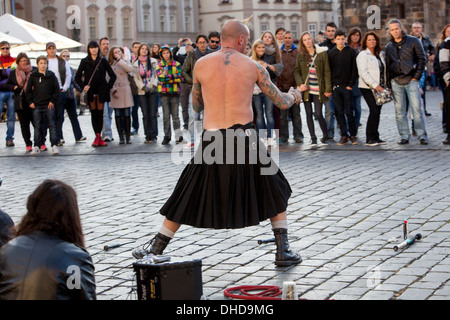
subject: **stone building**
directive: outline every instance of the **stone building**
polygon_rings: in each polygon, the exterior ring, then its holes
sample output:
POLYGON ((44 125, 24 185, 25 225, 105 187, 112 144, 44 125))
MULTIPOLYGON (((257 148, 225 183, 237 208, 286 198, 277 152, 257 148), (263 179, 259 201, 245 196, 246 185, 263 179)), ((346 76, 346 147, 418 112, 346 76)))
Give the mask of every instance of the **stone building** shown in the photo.
POLYGON ((450 0, 426 0, 428 1, 417 0, 341 0, 341 13, 342 19, 341 26, 348 30, 352 27, 360 27, 364 33, 369 30, 368 23, 371 28, 379 22, 379 26, 374 29, 382 38, 384 45, 388 40, 388 35, 385 29, 386 25, 390 19, 396 18, 401 20, 407 33, 411 33, 411 27, 414 22, 420 22, 424 28, 424 33, 428 35, 434 44, 436 43, 444 26, 450 23, 450 0), (372 5, 376 5, 374 9, 380 11, 367 10, 372 5), (379 16, 379 21, 374 20, 379 16))
POLYGON ((298 39, 303 31, 309 31, 316 37, 320 30, 324 30, 326 24, 330 21, 339 22, 339 0, 333 0, 240 0, 200 0, 200 25, 202 32, 207 34, 212 31, 219 31, 224 23, 230 19, 236 19, 241 20, 249 17, 253 15, 253 20, 250 25, 253 40, 267 30, 274 32, 279 27, 283 27, 293 32, 294 38, 298 39))

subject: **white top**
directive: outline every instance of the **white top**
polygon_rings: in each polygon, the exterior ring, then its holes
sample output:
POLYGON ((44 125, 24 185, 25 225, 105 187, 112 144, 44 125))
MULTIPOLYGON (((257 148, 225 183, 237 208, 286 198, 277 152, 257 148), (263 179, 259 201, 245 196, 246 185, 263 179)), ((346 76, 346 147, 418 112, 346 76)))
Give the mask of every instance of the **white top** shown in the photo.
POLYGON ((65 83, 63 84, 61 83, 61 79, 59 71, 58 62, 58 58, 53 58, 55 59, 48 59, 48 70, 52 71, 56 76, 61 89, 62 90, 68 91, 70 87, 71 81, 72 76, 71 71, 69 64, 65 60, 66 70, 66 74, 65 83))

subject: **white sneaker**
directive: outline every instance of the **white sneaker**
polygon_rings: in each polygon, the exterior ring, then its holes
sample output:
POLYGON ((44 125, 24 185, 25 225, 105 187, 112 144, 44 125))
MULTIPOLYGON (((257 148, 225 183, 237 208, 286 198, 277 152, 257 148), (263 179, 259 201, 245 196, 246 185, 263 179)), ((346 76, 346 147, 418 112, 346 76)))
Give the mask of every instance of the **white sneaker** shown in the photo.
POLYGON ((31 154, 34 155, 36 155, 40 153, 40 148, 36 146, 37 147, 34 147, 31 154))
POLYGON ((58 155, 60 154, 59 150, 57 146, 53 146, 52 149, 52 154, 54 155, 58 155))

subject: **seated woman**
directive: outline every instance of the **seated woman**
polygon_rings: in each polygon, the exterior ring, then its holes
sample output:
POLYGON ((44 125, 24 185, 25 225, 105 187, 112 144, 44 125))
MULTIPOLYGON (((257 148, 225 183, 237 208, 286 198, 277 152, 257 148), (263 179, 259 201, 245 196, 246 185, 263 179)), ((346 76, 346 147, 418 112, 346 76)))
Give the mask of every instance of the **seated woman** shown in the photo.
POLYGON ((84 248, 84 240, 78 206, 76 193, 70 186, 58 181, 46 180, 28 197, 27 208, 27 213, 17 227, 16 237, 0 249, 0 300, 96 300, 96 288, 94 274, 94 266, 90 255, 84 248))

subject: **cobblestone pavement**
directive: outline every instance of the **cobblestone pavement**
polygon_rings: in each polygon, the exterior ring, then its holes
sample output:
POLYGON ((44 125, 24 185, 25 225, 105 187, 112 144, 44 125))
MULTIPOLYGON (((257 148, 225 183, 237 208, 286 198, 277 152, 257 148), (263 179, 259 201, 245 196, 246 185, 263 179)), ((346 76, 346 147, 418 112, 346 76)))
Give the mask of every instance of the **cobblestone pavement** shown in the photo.
MULTIPOLYGON (((360 145, 338 147, 335 143, 316 150, 310 150, 305 118, 303 112, 303 130, 306 137, 304 145, 283 146, 280 152, 280 166, 292 186, 293 194, 289 204, 290 244, 302 254, 303 261, 300 265, 287 268, 277 268, 273 265, 275 244, 258 245, 256 240, 272 238, 270 222, 243 230, 206 230, 183 227, 165 252, 171 256, 186 259, 203 259, 203 292, 210 300, 222 300, 224 289, 242 285, 281 285, 286 281, 295 281, 302 299, 378 299, 450 299, 450 149, 442 144, 444 137, 441 126, 440 93, 432 92, 428 94, 428 109, 433 115, 426 118, 430 141, 429 146, 422 146, 413 138, 409 146, 398 146, 393 103, 383 107, 380 131, 388 146, 365 147, 365 125, 360 129, 359 137, 360 145), (402 238, 401 224, 406 219, 409 223, 411 234, 421 233, 424 237, 411 247, 395 252, 392 247, 402 238)), ((133 146, 120 146, 114 141, 108 148, 96 149, 90 147, 93 137, 89 116, 81 116, 80 121, 88 142, 75 144, 68 118, 64 124, 66 143, 57 157, 46 154, 31 156, 26 154, 18 122, 16 128, 16 148, 5 148, 6 124, 0 123, 0 175, 4 180, 0 193, 0 206, 18 222, 24 214, 27 196, 46 178, 59 179, 71 184, 77 190, 87 245, 95 263, 98 298, 102 300, 136 299, 131 250, 149 240, 158 230, 163 220, 158 211, 170 195, 184 166, 173 164, 171 157, 172 146, 144 145, 143 134, 133 137, 133 146), (106 252, 102 249, 108 244, 125 244, 119 248, 106 252)), ((367 120, 368 110, 363 101, 363 124, 367 120)))

